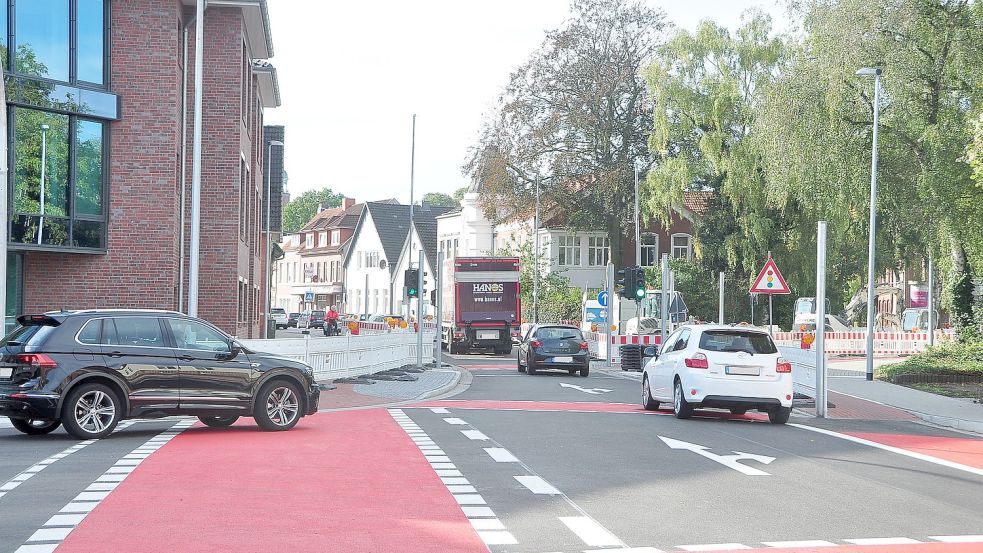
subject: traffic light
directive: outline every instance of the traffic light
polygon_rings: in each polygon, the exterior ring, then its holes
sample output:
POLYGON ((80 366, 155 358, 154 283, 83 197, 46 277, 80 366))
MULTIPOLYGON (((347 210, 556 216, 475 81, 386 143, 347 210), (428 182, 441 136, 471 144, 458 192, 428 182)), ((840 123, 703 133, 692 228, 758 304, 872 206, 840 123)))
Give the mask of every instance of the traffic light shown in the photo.
POLYGON ((419 293, 418 285, 419 281, 419 269, 407 269, 404 273, 404 286, 408 298, 419 298, 419 293))
POLYGON ((646 293, 645 272, 645 268, 643 267, 637 266, 632 268, 632 280, 631 282, 632 286, 631 290, 633 295, 633 299, 638 300, 644 299, 646 293))
POLYGON ((617 277, 616 282, 617 294, 621 297, 626 298, 630 298, 629 292, 630 280, 629 274, 630 268, 625 268, 617 271, 617 277))
POLYGON ((437 301, 437 291, 435 290, 431 290, 430 295, 430 301, 432 305, 436 305, 437 301))

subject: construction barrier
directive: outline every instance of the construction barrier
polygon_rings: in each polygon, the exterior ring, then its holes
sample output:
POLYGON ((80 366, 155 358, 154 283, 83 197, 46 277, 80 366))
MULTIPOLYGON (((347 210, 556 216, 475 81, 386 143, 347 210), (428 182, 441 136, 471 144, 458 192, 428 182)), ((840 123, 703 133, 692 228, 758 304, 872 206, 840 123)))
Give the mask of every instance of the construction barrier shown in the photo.
MULTIPOLYGON (((929 333, 874 332, 874 355, 907 355, 921 352, 925 350, 929 341, 929 333)), ((867 333, 863 331, 853 331, 851 332, 826 332, 825 337, 825 350, 828 355, 866 355, 866 339, 867 333)), ((800 332, 776 332, 773 337, 776 344, 782 347, 799 348, 805 333, 800 332)), ((954 339, 954 334, 948 331, 938 330, 936 334, 936 342, 954 339)))
POLYGON ((605 334, 596 332, 584 332, 584 337, 588 344, 590 354, 592 358, 603 360, 607 360, 608 342, 610 343, 613 356, 612 363, 620 363, 620 346, 629 344, 644 345, 657 345, 661 343, 661 335, 630 335, 612 334, 609 341, 605 340, 605 334))

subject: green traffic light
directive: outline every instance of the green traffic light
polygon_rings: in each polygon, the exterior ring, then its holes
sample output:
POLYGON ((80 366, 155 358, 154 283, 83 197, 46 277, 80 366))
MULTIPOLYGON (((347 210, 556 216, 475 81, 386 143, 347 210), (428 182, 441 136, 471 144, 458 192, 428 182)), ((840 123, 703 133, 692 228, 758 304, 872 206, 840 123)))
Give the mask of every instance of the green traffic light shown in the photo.
POLYGON ((643 289, 637 289, 636 292, 636 297, 641 298, 643 298, 645 294, 645 290, 643 289))

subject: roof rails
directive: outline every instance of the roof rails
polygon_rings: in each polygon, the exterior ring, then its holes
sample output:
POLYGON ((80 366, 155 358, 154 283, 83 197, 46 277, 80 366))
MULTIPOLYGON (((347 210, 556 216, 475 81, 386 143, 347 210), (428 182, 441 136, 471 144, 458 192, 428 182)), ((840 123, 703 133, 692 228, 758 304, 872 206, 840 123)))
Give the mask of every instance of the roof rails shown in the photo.
POLYGON ((96 309, 85 309, 70 311, 66 310, 49 312, 48 313, 80 314, 103 313, 109 312, 112 313, 142 313, 165 314, 172 314, 185 315, 177 311, 170 310, 150 309, 120 308, 98 308, 96 309))

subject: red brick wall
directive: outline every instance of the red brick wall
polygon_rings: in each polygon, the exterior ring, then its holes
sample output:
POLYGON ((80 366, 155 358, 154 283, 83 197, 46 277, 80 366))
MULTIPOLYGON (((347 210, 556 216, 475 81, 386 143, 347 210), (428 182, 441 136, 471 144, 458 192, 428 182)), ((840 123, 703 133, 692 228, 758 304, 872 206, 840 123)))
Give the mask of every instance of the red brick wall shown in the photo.
POLYGON ((31 312, 62 308, 108 308, 123 307, 172 309, 176 307, 178 190, 175 177, 178 148, 179 118, 178 39, 179 1, 127 0, 112 3, 111 90, 122 97, 122 119, 109 125, 110 157, 108 255, 26 252, 24 311, 31 312))
MULTIPOLYGON (((660 223, 653 221, 647 227, 643 226, 641 229, 642 234, 651 233, 658 235, 659 249, 659 259, 664 252, 672 257, 671 244, 671 236, 678 233, 693 234, 693 226, 690 220, 673 213, 669 229, 667 231, 660 223)), ((635 265, 635 250, 634 229, 633 225, 629 230, 631 234, 624 239, 623 266, 630 266, 635 265)))

